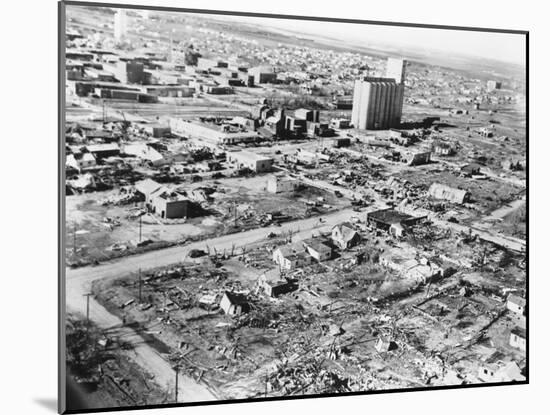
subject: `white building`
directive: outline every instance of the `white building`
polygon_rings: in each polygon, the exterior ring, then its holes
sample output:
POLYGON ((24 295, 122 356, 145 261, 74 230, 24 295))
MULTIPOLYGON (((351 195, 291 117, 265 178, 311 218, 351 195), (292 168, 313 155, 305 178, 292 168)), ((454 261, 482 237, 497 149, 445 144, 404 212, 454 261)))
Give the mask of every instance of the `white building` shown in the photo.
POLYGON ((126 12, 124 9, 118 9, 114 16, 114 36, 116 41, 122 41, 126 37, 128 28, 128 24, 126 12))
POLYGON ((258 173, 263 172, 267 172, 272 170, 273 158, 261 155, 248 151, 238 151, 234 152, 226 152, 227 161, 232 164, 239 169, 243 169, 246 168, 254 172, 258 173))
POLYGON ((296 179, 289 176, 281 175, 270 175, 267 180, 266 190, 271 193, 286 193, 295 191, 299 186, 299 181, 296 179))
POLYGON ((66 165, 74 168, 80 172, 88 168, 96 166, 96 161, 94 156, 90 153, 79 153, 77 154, 71 154, 67 155, 66 161, 66 165))
POLYGON ((204 123, 195 122, 174 118, 170 118, 169 122, 172 132, 178 135, 200 140, 213 145, 228 145, 252 142, 256 141, 259 137, 257 132, 253 131, 232 131, 229 125, 208 125, 204 123))

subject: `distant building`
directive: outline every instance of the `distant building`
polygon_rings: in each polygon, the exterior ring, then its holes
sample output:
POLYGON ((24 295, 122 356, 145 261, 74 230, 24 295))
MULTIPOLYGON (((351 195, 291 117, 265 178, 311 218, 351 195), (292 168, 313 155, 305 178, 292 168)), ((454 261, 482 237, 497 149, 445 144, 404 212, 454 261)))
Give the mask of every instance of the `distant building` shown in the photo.
POLYGON ((141 84, 145 83, 145 76, 144 63, 136 61, 130 61, 125 63, 126 75, 126 81, 131 84, 133 83, 137 84, 141 84))
POLYGON ((434 141, 432 144, 432 150, 435 154, 443 156, 451 156, 455 154, 456 152, 456 146, 453 144, 448 142, 440 141, 434 141))
POLYGON ((337 245, 340 249, 345 250, 350 248, 356 245, 361 239, 360 235, 353 228, 349 223, 344 223, 333 227, 331 237, 335 245, 337 245))
POLYGON ((515 327, 515 328, 511 330, 509 342, 510 346, 519 349, 523 351, 526 351, 526 344, 527 340, 526 335, 526 330, 520 327, 515 327))
POLYGON ((347 147, 351 145, 351 139, 347 137, 337 137, 331 139, 332 145, 332 147, 339 148, 343 147, 347 147))
POLYGON ((272 170, 273 158, 261 155, 248 151, 238 151, 234 152, 226 152, 227 161, 235 165, 239 169, 246 168, 254 172, 258 173, 263 172, 267 172, 272 170))
POLYGON ((421 165, 430 163, 431 159, 431 151, 418 151, 416 152, 408 151, 401 154, 401 160, 408 165, 411 166, 421 165))
POLYGON ((497 81, 493 80, 489 80, 488 82, 487 80, 487 90, 490 92, 494 90, 501 89, 502 87, 502 82, 497 81))
POLYGON ((253 76, 254 80, 254 84, 276 83, 277 79, 277 75, 272 67, 266 66, 261 66, 257 67, 251 68, 247 71, 249 75, 253 76))
POLYGON ((114 16, 114 37, 116 41, 122 41, 126 37, 128 29, 128 22, 126 13, 125 9, 118 9, 114 16))
POLYGON ((137 143, 133 144, 128 144, 123 147, 124 154, 132 155, 138 157, 143 160, 150 162, 153 166, 159 166, 168 163, 161 154, 151 146, 144 143, 137 143))
POLYGON ((433 183, 428 190, 428 194, 432 197, 438 199, 450 201, 450 202, 460 204, 467 202, 470 196, 469 192, 465 190, 461 189, 453 188, 443 184, 437 183, 433 183))
POLYGON ((417 253, 398 250, 388 251, 380 255, 379 260, 380 264, 387 268, 399 273, 402 277, 424 283, 435 277, 441 276, 443 273, 443 269, 437 264, 429 261, 425 258, 416 259, 417 253))
POLYGON ((319 110, 313 110, 302 108, 296 110, 295 111, 294 115, 296 119, 300 119, 313 122, 319 122, 319 117, 320 113, 319 110))
POLYGON ((388 337, 386 336, 379 336, 376 343, 375 344, 375 349, 380 353, 382 353, 397 349, 397 344, 388 337))
POLYGON ((314 122, 307 121, 307 135, 310 137, 316 137, 314 136, 323 137, 334 136, 334 129, 330 128, 328 123, 324 123, 314 122))
POLYGON ((405 79, 405 74, 406 70, 405 70, 407 62, 406 60, 399 58, 388 58, 386 66, 386 78, 390 78, 395 80, 395 82, 399 84, 403 84, 405 79))
POLYGON ((235 315, 239 315, 250 311, 250 306, 246 296, 242 294, 233 292, 226 291, 223 296, 220 302, 220 308, 227 314, 232 316, 235 315))
POLYGON ((473 175, 480 174, 481 169, 481 165, 480 165, 476 163, 469 163, 461 168, 461 172, 465 174, 470 176, 473 175))
POLYGON ((330 127, 336 129, 346 129, 350 128, 350 120, 342 118, 337 119, 335 118, 330 120, 330 127))
POLYGON ((345 110, 349 110, 353 108, 353 97, 338 97, 334 100, 334 104, 336 107, 336 109, 345 110))
POLYGON ((206 85, 204 86, 204 90, 207 94, 216 95, 222 95, 231 94, 234 92, 232 87, 230 86, 214 85, 206 85))
POLYGON ((154 138, 159 138, 169 136, 171 133, 171 129, 169 125, 155 124, 148 124, 143 127, 143 129, 154 138))
POLYGON ((192 139, 197 139, 215 145, 232 145, 242 143, 256 142, 259 136, 257 132, 244 130, 241 128, 233 128, 229 123, 222 124, 218 124, 184 120, 176 118, 170 118, 169 124, 173 133, 182 136, 186 136, 192 139))
POLYGON ((290 116, 286 116, 284 126, 285 133, 289 136, 298 138, 302 136, 306 133, 307 129, 307 120, 290 116))
POLYGON ((512 157, 510 158, 504 159, 501 164, 503 168, 503 169, 513 171, 521 171, 525 170, 526 166, 526 163, 524 158, 512 157))

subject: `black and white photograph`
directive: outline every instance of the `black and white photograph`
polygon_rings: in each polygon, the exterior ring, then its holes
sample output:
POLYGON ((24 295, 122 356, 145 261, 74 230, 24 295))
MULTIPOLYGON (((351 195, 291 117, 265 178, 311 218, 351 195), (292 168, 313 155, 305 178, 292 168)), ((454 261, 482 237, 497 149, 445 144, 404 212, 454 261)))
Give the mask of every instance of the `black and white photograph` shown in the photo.
POLYGON ((229 2, 223 12, 67 1, 59 3, 60 300, 60 412, 75 412, 365 395, 382 393, 529 384, 528 161, 528 31, 414 24, 316 17, 233 12, 229 2))

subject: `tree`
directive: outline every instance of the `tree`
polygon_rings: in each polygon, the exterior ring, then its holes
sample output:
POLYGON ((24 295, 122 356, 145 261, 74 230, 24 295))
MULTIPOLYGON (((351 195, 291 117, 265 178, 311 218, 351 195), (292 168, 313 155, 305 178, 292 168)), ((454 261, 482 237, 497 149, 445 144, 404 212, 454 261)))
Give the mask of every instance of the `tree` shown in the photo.
POLYGON ((190 46, 185 53, 185 55, 184 60, 186 65, 196 66, 198 62, 198 58, 202 57, 201 53, 195 52, 190 46))

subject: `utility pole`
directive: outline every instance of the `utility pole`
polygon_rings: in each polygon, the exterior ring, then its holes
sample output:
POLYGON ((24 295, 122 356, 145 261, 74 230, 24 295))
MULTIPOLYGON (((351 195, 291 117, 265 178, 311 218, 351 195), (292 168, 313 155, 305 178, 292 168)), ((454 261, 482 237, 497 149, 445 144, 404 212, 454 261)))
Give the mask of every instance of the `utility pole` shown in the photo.
POLYGON ((102 102, 102 110, 103 124, 107 123, 106 122, 106 112, 105 103, 105 99, 103 99, 102 102))
POLYGON ((139 242, 141 242, 142 236, 142 220, 143 212, 142 212, 139 217, 139 242))
POLYGON ((84 296, 87 298, 86 309, 86 323, 88 327, 89 325, 89 311, 90 297, 92 294, 93 293, 88 293, 83 295, 84 296))
POLYGON ((173 369, 175 369, 175 401, 177 404, 178 400, 178 377, 179 369, 177 366, 173 369))
POLYGON ((142 301, 142 282, 141 273, 141 269, 140 267, 138 272, 139 296, 139 302, 141 305, 142 301))
POLYGON ((76 224, 75 222, 73 229, 73 254, 76 255, 76 224))

